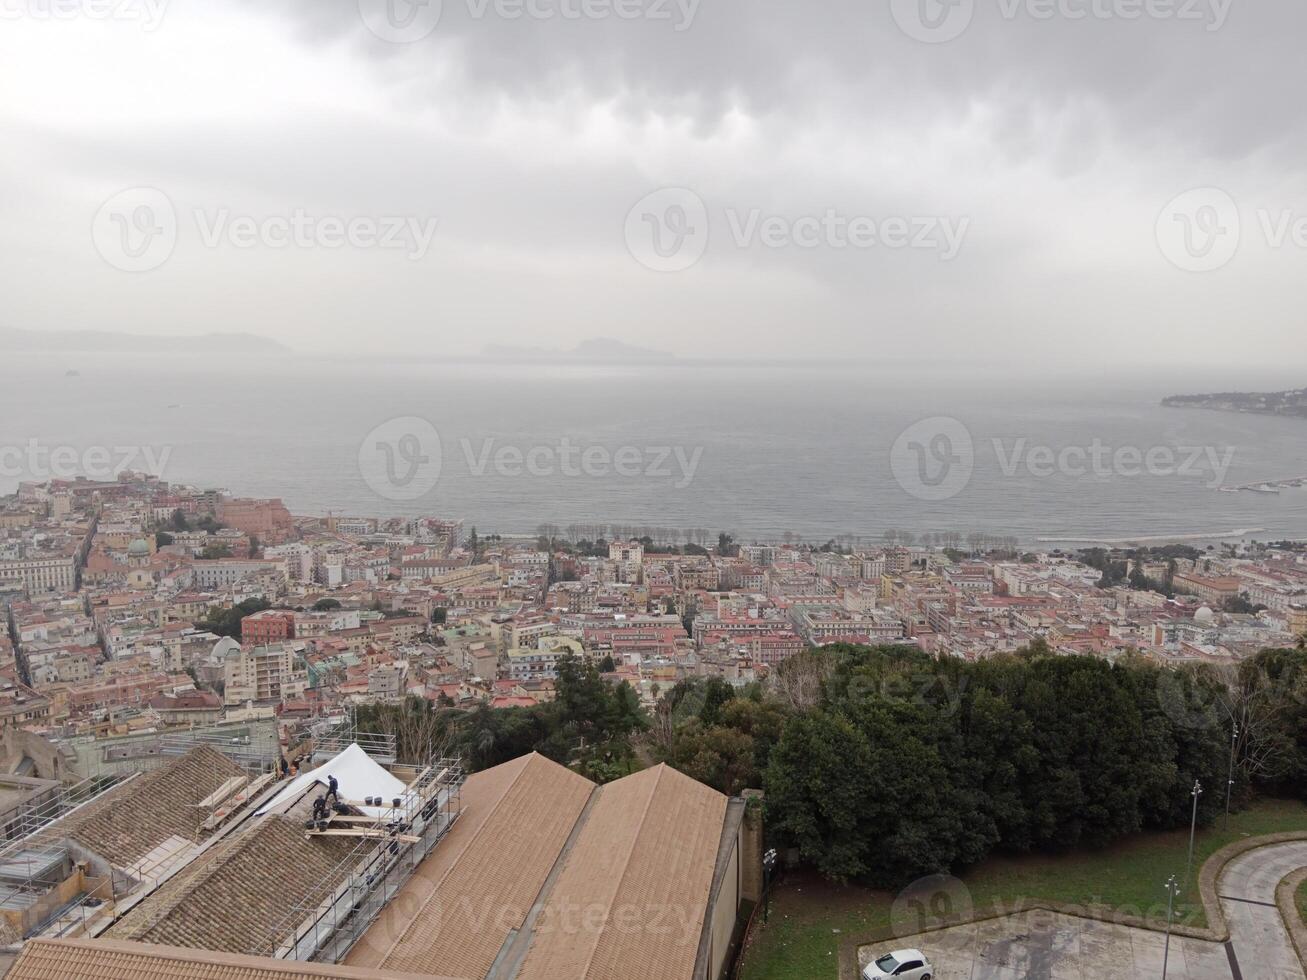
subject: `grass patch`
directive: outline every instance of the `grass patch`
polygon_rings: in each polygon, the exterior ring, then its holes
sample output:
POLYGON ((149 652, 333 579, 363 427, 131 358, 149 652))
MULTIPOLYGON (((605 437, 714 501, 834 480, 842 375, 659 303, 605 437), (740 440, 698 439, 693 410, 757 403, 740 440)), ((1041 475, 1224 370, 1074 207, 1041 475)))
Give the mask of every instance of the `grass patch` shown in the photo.
POLYGON ((1297 888, 1296 897, 1296 903, 1298 912, 1301 919, 1307 924, 1307 879, 1297 888))
MULTIPOLYGON (((1141 834, 1100 851, 990 859, 962 876, 976 910, 1010 907, 1019 900, 1105 906, 1119 913, 1166 920, 1165 880, 1173 873, 1182 882, 1188 849, 1188 830, 1174 832, 1141 834)), ((788 873, 773 889, 769 921, 757 924, 744 954, 740 980, 813 980, 835 976, 838 944, 844 937, 889 929, 893 894, 852 885, 837 886, 808 871, 788 873)), ((1307 806, 1297 801, 1264 800, 1231 817, 1228 831, 1221 822, 1197 833, 1193 870, 1187 889, 1177 899, 1175 921, 1199 927, 1207 924, 1198 896, 1198 872, 1206 858, 1230 842, 1253 836, 1307 829, 1307 806)), ((1299 906, 1307 916, 1307 884, 1298 893, 1299 906)))

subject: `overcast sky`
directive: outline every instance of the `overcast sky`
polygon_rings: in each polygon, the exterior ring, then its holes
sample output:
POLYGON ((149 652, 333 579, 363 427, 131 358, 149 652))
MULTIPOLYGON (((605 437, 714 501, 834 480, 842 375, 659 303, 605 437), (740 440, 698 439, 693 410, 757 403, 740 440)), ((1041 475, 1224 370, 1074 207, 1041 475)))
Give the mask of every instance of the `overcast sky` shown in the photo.
POLYGON ((6 292, 0 325, 181 334, 245 329, 301 349, 477 352, 487 343, 564 347, 598 335, 690 356, 933 357, 1030 364, 1286 365, 1307 355, 1302 283, 1307 279, 1307 58, 1307 5, 1298 0, 936 0, 445 0, 412 7, 409 0, 0 0, 0 258, 6 292))

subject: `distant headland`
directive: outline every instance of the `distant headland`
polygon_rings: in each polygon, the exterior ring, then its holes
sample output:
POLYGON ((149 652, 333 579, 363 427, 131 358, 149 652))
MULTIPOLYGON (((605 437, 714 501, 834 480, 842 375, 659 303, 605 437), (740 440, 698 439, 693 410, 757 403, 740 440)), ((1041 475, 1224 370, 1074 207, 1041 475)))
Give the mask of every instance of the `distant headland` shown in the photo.
POLYGON ((1225 392, 1221 393, 1167 396, 1161 403, 1164 407, 1199 408, 1223 411, 1302 418, 1307 418, 1307 388, 1273 392, 1225 392))
POLYGON ((0 326, 0 347, 8 351, 49 352, 168 353, 211 353, 234 352, 238 353, 288 351, 286 347, 275 340, 248 333, 210 333, 194 335, 150 335, 108 331, 80 330, 40 331, 0 326))

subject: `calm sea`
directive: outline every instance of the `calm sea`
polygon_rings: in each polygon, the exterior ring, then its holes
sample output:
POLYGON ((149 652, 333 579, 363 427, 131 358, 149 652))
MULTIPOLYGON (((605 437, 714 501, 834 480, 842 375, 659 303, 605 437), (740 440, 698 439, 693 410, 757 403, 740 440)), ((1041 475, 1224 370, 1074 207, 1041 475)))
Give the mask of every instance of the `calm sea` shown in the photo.
POLYGON ((164 357, 0 354, 0 490, 48 473, 32 446, 103 466, 103 450, 119 461, 127 450, 165 460, 163 478, 255 496, 278 496, 299 513, 430 514, 462 518, 482 532, 528 533, 547 521, 558 525, 606 523, 732 531, 740 538, 779 538, 787 532, 822 541, 837 534, 877 539, 886 531, 984 533, 1040 540, 1307 536, 1307 488, 1286 488, 1281 493, 1217 492, 1216 487, 1307 477, 1307 421, 1160 408, 1161 396, 1178 392, 1300 386, 1302 377, 1157 377, 1023 380, 979 372, 713 366, 575 367, 257 357, 186 362, 164 357))

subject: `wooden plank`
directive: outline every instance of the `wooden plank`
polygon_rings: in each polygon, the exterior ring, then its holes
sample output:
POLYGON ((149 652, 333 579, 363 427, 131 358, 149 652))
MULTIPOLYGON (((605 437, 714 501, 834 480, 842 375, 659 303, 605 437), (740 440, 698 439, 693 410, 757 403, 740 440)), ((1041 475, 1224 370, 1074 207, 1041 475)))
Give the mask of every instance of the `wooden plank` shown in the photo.
POLYGON ((246 803, 276 778, 276 772, 270 772, 262 775, 249 783, 206 819, 203 825, 203 829, 208 830, 216 829, 246 803))
POLYGON ((393 834, 387 831, 367 829, 329 829, 325 830, 306 830, 305 838, 320 836, 349 837, 360 837, 376 839, 391 839, 411 844, 419 842, 420 838, 414 835, 398 834, 393 834))
POLYGON ((426 774, 430 772, 433 767, 427 766, 420 771, 407 785, 407 789, 412 791, 426 774))
POLYGON ((238 775, 226 780, 218 789, 196 805, 201 808, 212 809, 225 800, 248 781, 248 776, 238 775))

